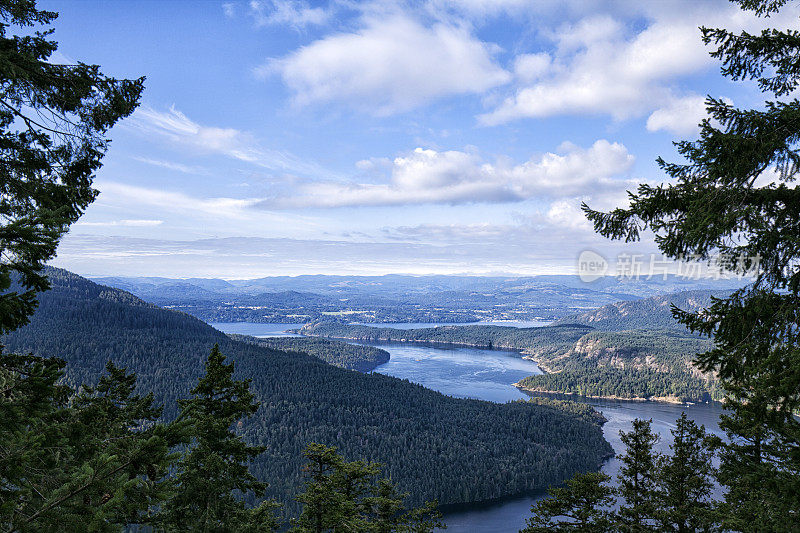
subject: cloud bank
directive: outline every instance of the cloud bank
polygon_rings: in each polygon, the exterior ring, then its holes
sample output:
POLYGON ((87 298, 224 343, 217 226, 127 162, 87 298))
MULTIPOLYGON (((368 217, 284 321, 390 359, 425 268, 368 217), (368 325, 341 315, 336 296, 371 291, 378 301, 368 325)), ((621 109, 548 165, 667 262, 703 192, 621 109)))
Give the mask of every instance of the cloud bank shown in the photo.
POLYGON ((419 148, 392 161, 390 165, 388 183, 347 183, 326 181, 300 184, 290 197, 274 199, 261 205, 275 208, 381 206, 440 203, 451 204, 516 202, 532 198, 556 198, 575 195, 584 195, 620 188, 628 183, 618 178, 630 171, 634 158, 623 145, 600 139, 586 149, 567 143, 556 153, 546 153, 519 164, 514 164, 504 157, 490 164, 475 152, 454 150, 442 151, 419 148))

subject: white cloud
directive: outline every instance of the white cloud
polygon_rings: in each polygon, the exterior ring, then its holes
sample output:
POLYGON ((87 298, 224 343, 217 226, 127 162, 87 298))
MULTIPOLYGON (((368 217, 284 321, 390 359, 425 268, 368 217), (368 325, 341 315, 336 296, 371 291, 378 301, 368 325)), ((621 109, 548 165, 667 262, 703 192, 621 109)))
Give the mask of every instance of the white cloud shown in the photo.
MULTIPOLYGON (((675 86, 685 77, 708 69, 718 64, 703 44, 698 26, 723 27, 735 32, 743 30, 757 32, 766 27, 795 27, 799 8, 788 7, 776 17, 759 18, 732 5, 713 5, 706 3, 684 4, 654 2, 630 7, 646 19, 644 29, 632 31, 633 25, 619 16, 604 14, 591 15, 553 30, 544 29, 540 34, 552 40, 549 64, 541 54, 533 54, 537 59, 529 59, 530 54, 520 55, 517 61, 518 82, 513 92, 491 110, 478 118, 485 125, 495 125, 523 118, 536 118, 560 115, 607 115, 617 120, 646 116, 658 110, 651 127, 687 134, 696 124, 690 125, 692 110, 699 108, 698 99, 680 98, 675 93, 675 86), (525 69, 526 62, 531 62, 531 68, 525 69)), ((624 4, 616 4, 619 14, 624 4)))
POLYGON ((222 7, 224 15, 228 18, 233 18, 235 15, 235 4, 231 2, 227 2, 222 4, 222 7))
POLYGON ((569 144, 562 145, 561 153, 547 153, 516 165, 503 158, 493 163, 485 162, 477 153, 468 151, 438 151, 420 148, 393 160, 388 183, 357 183, 323 182, 300 184, 291 197, 274 199, 269 202, 270 207, 330 207, 396 205, 438 203, 450 204, 512 202, 537 197, 559 197, 578 194, 587 194, 628 185, 627 181, 616 179, 631 168, 634 158, 623 145, 598 139, 588 150, 569 144))
POLYGON ((208 170, 202 167, 183 164, 169 161, 159 160, 144 157, 134 156, 133 159, 150 165, 187 174, 208 174, 208 170))
POLYGON ((97 186, 101 193, 100 199, 105 203, 146 206, 161 208, 170 213, 190 213, 198 215, 205 215, 217 218, 225 218, 248 219, 253 215, 247 212, 247 208, 257 203, 256 199, 240 199, 224 197, 214 198, 200 198, 177 192, 143 187, 114 182, 104 181, 97 186))
POLYGON ((549 54, 545 53, 537 53, 535 54, 522 54, 516 57, 514 61, 514 72, 517 78, 527 82, 535 81, 547 72, 551 65, 552 60, 549 54))
POLYGON ((135 111, 131 119, 124 123, 150 136, 156 135, 165 138, 176 145, 187 147, 200 154, 221 154, 230 158, 272 170, 278 170, 317 175, 329 175, 329 172, 312 163, 304 161, 289 153, 265 148, 250 133, 232 128, 224 128, 201 125, 193 121, 173 106, 165 113, 146 106, 142 106, 135 111))
POLYGON ((518 13, 537 7, 533 5, 540 2, 531 2, 531 0, 431 0, 428 5, 433 11, 451 10, 477 18, 506 13, 518 13))
POLYGON ((575 230, 582 230, 589 233, 593 230, 592 225, 587 219, 585 215, 580 208, 580 203, 576 201, 559 200, 552 203, 549 208, 546 215, 547 221, 554 226, 564 229, 575 230))
POLYGON ((383 15, 365 15, 362 28, 354 33, 341 33, 330 35, 301 48, 281 59, 272 59, 256 71, 262 75, 277 73, 294 94, 294 103, 300 106, 330 102, 341 102, 361 110, 379 115, 386 115, 409 110, 448 95, 479 93, 510 81, 510 74, 497 65, 492 57, 493 47, 473 37, 465 28, 440 23, 428 28, 404 14, 383 15))
POLYGON ((695 133, 699 130, 698 125, 706 115, 705 104, 705 97, 698 95, 693 95, 685 97, 673 99, 664 106, 657 109, 648 117, 646 125, 648 131, 652 132, 662 130, 678 135, 689 135, 695 133))
POLYGON ((671 97, 666 82, 678 76, 694 72, 708 65, 711 61, 700 40, 696 24, 688 21, 664 23, 656 21, 639 33, 629 38, 624 26, 609 16, 596 16, 559 29, 552 36, 556 44, 555 54, 549 66, 540 61, 533 83, 524 85, 492 111, 479 117, 484 124, 493 125, 524 117, 536 118, 562 114, 607 114, 618 120, 638 116, 671 97))
POLYGON ((258 26, 277 25, 284 25, 296 28, 302 28, 309 25, 322 25, 328 22, 331 13, 320 7, 310 7, 307 2, 288 0, 275 0, 263 1, 253 0, 249 3, 250 13, 258 26))
POLYGON ((111 226, 140 227, 152 227, 161 225, 164 221, 162 220, 146 219, 125 219, 121 220, 101 222, 88 222, 80 221, 75 224, 77 226, 96 226, 100 227, 111 226))

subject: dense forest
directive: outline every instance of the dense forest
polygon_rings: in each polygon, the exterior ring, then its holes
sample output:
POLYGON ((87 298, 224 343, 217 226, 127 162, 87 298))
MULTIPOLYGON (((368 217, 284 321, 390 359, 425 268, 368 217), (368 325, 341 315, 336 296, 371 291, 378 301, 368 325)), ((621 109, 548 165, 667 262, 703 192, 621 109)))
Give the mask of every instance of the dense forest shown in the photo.
POLYGON ((230 334, 232 339, 287 352, 299 352, 316 357, 332 365, 347 369, 363 372, 370 372, 380 365, 388 362, 390 356, 388 352, 376 347, 350 344, 345 342, 315 337, 278 337, 260 338, 244 335, 230 334))
POLYGON ((540 328, 520 328, 496 326, 451 326, 406 330, 326 322, 305 325, 301 331, 308 335, 373 341, 430 342, 518 350, 522 356, 533 358, 547 374, 524 378, 518 385, 532 391, 642 399, 656 398, 677 401, 704 401, 721 399, 721 394, 712 376, 702 374, 690 364, 693 356, 712 347, 711 341, 678 329, 647 331, 598 331, 585 324, 568 323, 540 328))
POLYGON ((711 349, 713 341, 676 330, 645 331, 635 330, 618 332, 592 331, 580 338, 571 349, 552 363, 555 371, 543 375, 527 377, 519 382, 518 386, 533 391, 554 391, 570 394, 642 399, 657 399, 673 401, 700 401, 721 400, 723 396, 716 379, 697 370, 690 362, 696 354, 711 349))
POLYGON ((442 326, 430 328, 410 329, 401 329, 347 324, 331 321, 306 324, 299 332, 303 334, 326 337, 376 341, 413 342, 427 342, 471 346, 485 348, 503 348, 521 350, 528 352, 556 353, 560 349, 569 348, 586 333, 592 330, 591 326, 579 325, 564 325, 553 327, 529 328, 520 328, 505 326, 471 325, 461 326, 442 326))
POLYGON ((610 451, 597 422, 584 413, 567 410, 560 404, 519 402, 502 405, 482 401, 451 398, 403 380, 377 374, 363 374, 334 367, 312 357, 236 341, 196 319, 179 312, 160 309, 125 292, 101 286, 65 271, 52 269, 47 272, 54 288, 39 295, 39 307, 29 324, 3 339, 9 350, 61 357, 67 361, 68 381, 72 386, 95 382, 109 359, 137 374, 139 390, 153 392, 168 418, 176 415, 176 400, 185 396, 202 371, 202 363, 215 342, 235 365, 238 377, 252 379, 251 388, 261 406, 254 416, 242 422, 239 431, 249 443, 267 447, 250 468, 258 478, 271 484, 266 493, 292 508, 291 495, 297 493, 301 483, 302 450, 309 441, 337 447, 344 457, 373 460, 386 464, 384 472, 416 503, 436 498, 442 504, 485 500, 547 487, 579 471, 593 470, 610 451))

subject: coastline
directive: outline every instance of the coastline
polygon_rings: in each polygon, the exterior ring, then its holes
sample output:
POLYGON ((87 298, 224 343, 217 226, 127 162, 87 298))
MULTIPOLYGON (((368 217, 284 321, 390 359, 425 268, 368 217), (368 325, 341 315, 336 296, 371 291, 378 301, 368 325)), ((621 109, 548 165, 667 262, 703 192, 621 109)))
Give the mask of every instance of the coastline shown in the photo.
MULTIPOLYGON (((534 362, 544 374, 557 373, 545 364, 538 360, 531 354, 519 348, 498 344, 486 344, 429 340, 397 338, 385 339, 376 339, 372 337, 360 336, 340 336, 330 338, 353 341, 384 343, 433 344, 493 350, 504 350, 518 353, 521 358, 534 362)), ((555 390, 539 389, 523 387, 518 382, 511 385, 522 391, 533 393, 572 396, 593 399, 639 402, 649 402, 679 405, 689 403, 673 396, 631 397, 624 397, 613 395, 586 395, 573 392, 567 392, 555 390)), ((328 338, 320 335, 307 335, 298 330, 298 334, 310 337, 328 338)), ((710 403, 721 403, 715 399, 710 403)), ((705 402, 690 402, 694 403, 707 403, 705 402)))
MULTIPOLYGON (((664 403, 678 405, 689 403, 681 400, 676 397, 624 397, 613 395, 586 395, 573 392, 567 392, 541 389, 524 387, 517 382, 512 385, 522 391, 541 394, 552 395, 574 396, 582 398, 620 401, 664 403)), ((690 402, 694 404, 699 402, 690 402)))

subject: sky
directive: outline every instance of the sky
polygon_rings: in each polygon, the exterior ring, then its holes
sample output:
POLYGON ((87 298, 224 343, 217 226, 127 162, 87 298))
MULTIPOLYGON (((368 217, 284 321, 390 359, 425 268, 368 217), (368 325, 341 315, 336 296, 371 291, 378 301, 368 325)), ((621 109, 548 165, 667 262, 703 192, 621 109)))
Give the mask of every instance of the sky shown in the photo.
POLYGON ((110 149, 94 182, 101 195, 63 240, 53 264, 85 275, 250 278, 273 275, 326 274, 509 274, 574 273, 580 253, 589 249, 611 260, 621 254, 657 253, 651 236, 636 244, 613 243, 595 234, 580 210, 581 202, 603 211, 626 204, 626 190, 667 180, 654 160, 680 161, 672 142, 696 138, 707 94, 745 108, 764 105, 755 83, 727 81, 700 38, 699 25, 753 31, 769 26, 797 28, 800 12, 794 7, 763 21, 725 1, 536 1, 510 0, 348 1, 79 1, 40 1, 40 7, 60 12, 54 36, 61 45, 51 61, 97 63, 108 76, 148 79, 139 109, 112 130, 110 149))

